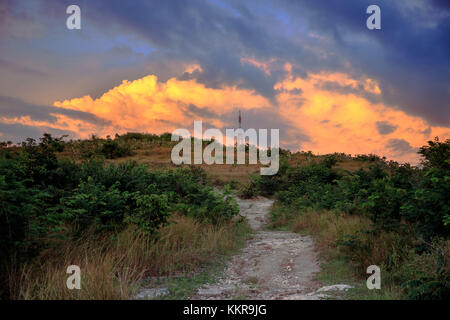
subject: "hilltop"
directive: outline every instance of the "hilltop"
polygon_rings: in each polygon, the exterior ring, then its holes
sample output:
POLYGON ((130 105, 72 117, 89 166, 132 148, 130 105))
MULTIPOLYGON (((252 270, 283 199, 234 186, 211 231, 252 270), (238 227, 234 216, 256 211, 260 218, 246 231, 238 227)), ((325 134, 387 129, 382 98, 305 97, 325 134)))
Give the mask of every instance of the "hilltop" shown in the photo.
MULTIPOLYGON (((72 140, 67 142, 62 152, 58 153, 58 157, 72 159, 76 161, 82 161, 94 157, 104 157, 107 163, 118 163, 130 161, 147 165, 151 168, 168 168, 185 167, 190 165, 174 165, 171 160, 171 150, 178 142, 171 141, 171 133, 164 133, 159 135, 140 133, 128 133, 123 135, 117 135, 113 138, 104 139, 93 136, 89 139, 81 140, 72 140)), ((333 167, 342 172, 348 171, 353 172, 376 163, 385 163, 386 159, 376 155, 351 155, 343 153, 336 153, 324 155, 315 155, 310 151, 302 151, 292 152, 286 149, 280 149, 281 158, 291 165, 298 166, 323 162, 332 163, 333 167)), ((224 185, 233 181, 242 184, 248 182, 252 174, 258 174, 261 164, 248 164, 248 144, 246 150, 246 165, 215 164, 209 165, 205 164, 195 165, 205 171, 213 183, 217 185, 224 185)), ((207 146, 212 141, 204 140, 203 147, 207 146)))
MULTIPOLYGON (((311 235, 323 263, 315 280, 327 285, 345 282, 355 286, 345 297, 365 299, 444 299, 449 297, 450 261, 450 207, 448 195, 450 191, 450 140, 441 141, 437 138, 419 149, 423 164, 419 167, 397 163, 375 155, 350 155, 339 153, 323 155, 279 149, 280 163, 278 172, 271 176, 259 175, 260 165, 173 165, 169 157, 175 144, 168 133, 160 135, 129 133, 103 139, 94 136, 90 139, 69 141, 46 134, 37 142, 30 138, 20 145, 2 144, 0 151, 0 198, 2 202, 0 239, 2 296, 13 299, 75 299, 86 298, 109 299, 129 299, 147 281, 155 285, 154 279, 168 278, 169 298, 187 298, 199 287, 211 280, 219 265, 246 243, 252 232, 236 201, 236 197, 247 199, 269 198, 273 203, 265 228, 311 235), (70 264, 79 265, 88 278, 80 292, 68 291, 64 285, 65 269, 70 264), (368 266, 378 266, 382 272, 383 290, 368 290, 365 284, 368 266)), ((250 217, 254 214, 250 206, 246 215, 250 217)), ((202 141, 204 148, 211 142, 202 141)))

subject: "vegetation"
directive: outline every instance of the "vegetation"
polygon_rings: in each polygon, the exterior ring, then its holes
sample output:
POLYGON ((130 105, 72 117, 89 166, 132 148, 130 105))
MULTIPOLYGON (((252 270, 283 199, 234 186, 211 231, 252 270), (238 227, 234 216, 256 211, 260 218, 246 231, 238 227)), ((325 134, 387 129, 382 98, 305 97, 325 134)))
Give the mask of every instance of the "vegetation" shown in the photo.
POLYGON ((209 277, 205 278, 205 269, 220 269, 224 257, 241 245, 250 230, 243 222, 227 223, 215 226, 209 223, 200 223, 193 218, 174 214, 169 219, 169 223, 159 229, 159 238, 151 237, 132 226, 114 235, 104 235, 100 236, 86 233, 78 241, 66 242, 57 250, 46 250, 30 264, 22 265, 11 280, 13 290, 11 297, 17 299, 132 299, 142 285, 154 287, 155 282, 161 282, 170 289, 168 298, 186 298, 196 287, 209 280, 213 276, 206 273, 209 277), (67 290, 66 285, 66 267, 72 264, 79 265, 82 273, 81 290, 67 290))
MULTIPOLYGON (((39 143, 29 138, 20 148, 9 150, 7 146, 3 148, 0 160, 0 250, 1 260, 0 273, 2 297, 11 298, 34 296, 34 293, 23 294, 21 287, 24 282, 17 279, 22 279, 24 267, 50 256, 77 261, 88 251, 97 259, 109 255, 110 250, 116 252, 120 237, 130 237, 131 229, 135 237, 126 242, 141 251, 145 247, 157 248, 164 235, 161 230, 167 226, 173 216, 187 217, 192 224, 204 224, 204 228, 220 231, 231 227, 231 219, 239 212, 234 199, 217 194, 206 184, 204 171, 197 168, 183 168, 175 170, 150 170, 144 165, 139 165, 135 162, 105 163, 103 159, 91 158, 78 162, 56 156, 68 146, 61 138, 54 138, 46 133, 39 143)), ((108 138, 99 150, 108 150, 106 154, 110 156, 116 154, 115 144, 108 138)), ((46 268, 56 268, 53 260, 46 268)), ((120 253, 125 261, 129 258, 126 253, 120 253)), ((110 255, 121 260, 115 253, 110 255)), ((50 277, 59 273, 51 272, 50 277)), ((45 297, 50 297, 47 293, 43 293, 45 297)), ((111 267, 116 264, 111 260, 111 267)), ((146 267, 152 271, 154 267, 146 267)))
POLYGON ((419 167, 396 163, 375 155, 348 155, 340 152, 320 157, 309 152, 292 153, 287 150, 280 150, 280 170, 275 176, 259 176, 259 165, 223 165, 174 167, 170 162, 171 141, 170 134, 157 135, 136 133, 128 133, 103 140, 94 136, 87 140, 68 141, 45 134, 38 142, 28 139, 18 147, 9 142, 0 143, 0 265, 1 297, 16 299, 122 299, 131 297, 144 279, 182 273, 182 280, 169 280, 170 297, 185 298, 198 284, 212 275, 204 270, 213 269, 218 257, 231 253, 250 232, 242 220, 233 219, 238 212, 236 204, 227 194, 234 188, 241 197, 250 198, 259 194, 276 198, 276 203, 272 213, 272 227, 310 233, 316 238, 318 247, 329 262, 322 270, 318 280, 335 283, 352 273, 363 279, 367 277, 366 268, 374 263, 382 269, 382 291, 361 288, 352 292, 364 293, 363 298, 448 299, 450 290, 450 203, 450 141, 432 140, 418 151, 424 159, 419 167), (65 290, 66 267, 72 264, 80 265, 84 275, 82 290, 65 290), (214 193, 210 182, 224 187, 225 196, 214 193))
POLYGON ((113 140, 109 135, 104 139, 99 138, 92 134, 91 139, 71 141, 67 142, 65 148, 65 155, 75 159, 85 159, 98 158, 115 159, 135 155, 138 149, 166 146, 172 145, 171 138, 171 134, 167 133, 159 135, 154 134, 129 133, 122 135, 116 134, 113 140))
MULTIPOLYGON (((381 267, 383 284, 395 291, 401 288, 406 297, 412 299, 450 299, 450 217, 450 140, 441 143, 437 138, 420 149, 423 160, 421 167, 413 167, 408 164, 400 164, 377 157, 368 156, 369 166, 355 171, 340 171, 334 168, 340 158, 331 155, 324 157, 320 161, 310 162, 304 165, 292 165, 287 161, 282 162, 279 173, 273 177, 267 176, 258 177, 256 185, 260 193, 275 196, 277 200, 277 208, 272 211, 272 222, 274 227, 289 226, 295 231, 308 230, 318 237, 319 245, 329 253, 338 251, 353 263, 360 277, 366 277, 366 267, 374 264, 381 267)), ((358 156, 358 162, 364 157, 358 156)))

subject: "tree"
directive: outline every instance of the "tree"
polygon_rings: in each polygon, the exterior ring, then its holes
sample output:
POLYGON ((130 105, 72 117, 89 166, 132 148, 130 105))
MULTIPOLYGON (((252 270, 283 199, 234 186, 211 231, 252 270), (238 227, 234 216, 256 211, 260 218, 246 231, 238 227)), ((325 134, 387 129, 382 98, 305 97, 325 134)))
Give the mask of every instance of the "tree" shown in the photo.
POLYGON ((421 163, 426 167, 431 167, 441 169, 450 170, 450 139, 448 139, 444 142, 440 142, 438 137, 435 137, 434 141, 428 141, 428 146, 422 146, 418 153, 422 155, 425 159, 421 163))

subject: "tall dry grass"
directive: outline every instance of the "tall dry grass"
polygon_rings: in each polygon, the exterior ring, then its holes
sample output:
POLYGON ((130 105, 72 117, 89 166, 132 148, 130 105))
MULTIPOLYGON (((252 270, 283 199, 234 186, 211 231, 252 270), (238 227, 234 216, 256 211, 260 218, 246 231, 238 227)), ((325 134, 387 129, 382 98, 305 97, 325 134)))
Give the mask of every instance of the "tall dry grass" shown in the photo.
POLYGON ((342 214, 339 214, 331 212, 324 212, 310 211, 295 217, 292 224, 292 231, 297 232, 302 230, 306 230, 312 234, 313 234, 317 242, 317 246, 321 249, 328 249, 335 246, 337 240, 341 239, 345 235, 355 235, 362 229, 370 225, 370 220, 362 216, 342 214))
POLYGON ((174 216, 170 224, 160 229, 158 240, 154 240, 136 230, 128 229, 113 237, 109 236, 97 237, 87 234, 83 239, 74 243, 70 243, 59 249, 45 252, 30 265, 26 265, 11 273, 10 279, 12 291, 12 299, 131 299, 144 279, 149 276, 170 275, 175 273, 195 271, 199 267, 214 260, 217 255, 223 255, 232 252, 246 236, 248 228, 241 223, 231 223, 216 227, 209 224, 201 224, 188 217, 174 216), (66 286, 66 280, 70 275, 66 273, 66 268, 70 265, 78 265, 81 270, 81 290, 69 290, 66 286))
POLYGON ((328 211, 311 211, 307 212, 291 212, 286 215, 278 215, 272 224, 277 227, 288 226, 295 232, 305 232, 313 236, 324 260, 343 260, 352 264, 356 275, 362 279, 367 277, 366 268, 371 265, 377 265, 382 268, 384 292, 398 299, 405 297, 402 286, 405 282, 415 280, 420 281, 425 278, 437 281, 450 277, 450 240, 438 240, 427 244, 428 248, 426 252, 421 253, 416 250, 418 244, 423 243, 422 239, 416 238, 413 233, 407 231, 397 232, 382 230, 373 232, 370 220, 364 216, 328 211))
POLYGON ((318 211, 309 211, 295 217, 292 224, 292 229, 295 233, 301 230, 306 230, 316 238, 317 247, 327 255, 335 255, 344 254, 349 257, 353 264, 359 271, 361 275, 365 275, 367 266, 372 265, 382 265, 390 269, 397 267, 408 257, 416 239, 414 239, 405 234, 400 235, 396 233, 384 231, 380 232, 368 232, 371 228, 371 221, 366 217, 359 215, 353 215, 328 211, 316 212, 318 211))

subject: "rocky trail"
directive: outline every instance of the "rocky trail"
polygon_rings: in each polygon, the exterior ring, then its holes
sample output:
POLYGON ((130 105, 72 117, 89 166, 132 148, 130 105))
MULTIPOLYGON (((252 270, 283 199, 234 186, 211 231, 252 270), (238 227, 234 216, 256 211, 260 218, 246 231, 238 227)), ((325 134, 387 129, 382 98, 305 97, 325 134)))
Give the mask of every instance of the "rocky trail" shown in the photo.
MULTIPOLYGON (((273 201, 263 197, 256 198, 247 200, 236 198, 242 216, 246 217, 248 223, 255 232, 238 254, 232 257, 228 262, 224 272, 216 283, 207 284, 200 287, 189 299, 196 300, 256 299, 267 300, 281 299, 294 300, 317 300, 329 297, 327 292, 346 290, 353 287, 343 284, 321 287, 319 283, 314 280, 314 275, 320 271, 317 253, 314 246, 313 239, 309 236, 302 236, 298 234, 286 231, 274 231, 264 230, 273 201)), ((168 288, 148 288, 142 290, 134 299, 154 299, 169 294, 168 288)))
POLYGON ((213 299, 280 299, 315 300, 324 297, 323 291, 327 291, 326 287, 316 290, 321 286, 313 280, 314 276, 320 269, 312 238, 308 236, 301 236, 295 233, 284 231, 267 231, 262 229, 268 218, 269 211, 274 201, 263 197, 253 199, 245 200, 236 198, 240 209, 240 214, 246 217, 250 226, 256 231, 252 239, 248 240, 244 248, 229 261, 223 275, 217 283, 202 286, 189 298, 202 300, 213 299))

